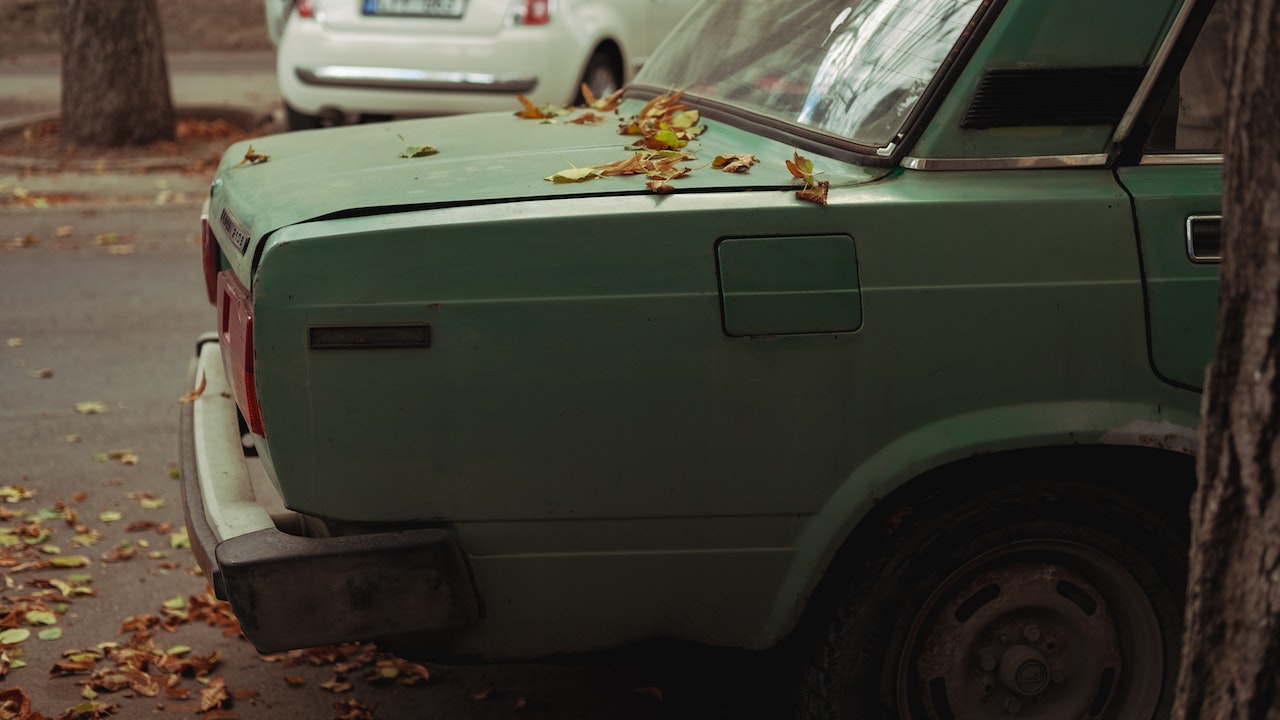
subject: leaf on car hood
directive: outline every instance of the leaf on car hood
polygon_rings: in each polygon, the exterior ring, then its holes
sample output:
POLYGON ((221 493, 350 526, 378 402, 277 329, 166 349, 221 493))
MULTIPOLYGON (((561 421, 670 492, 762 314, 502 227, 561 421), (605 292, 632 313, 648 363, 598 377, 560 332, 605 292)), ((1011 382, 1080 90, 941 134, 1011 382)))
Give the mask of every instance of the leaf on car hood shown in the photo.
POLYGON ((723 154, 715 157, 712 162, 712 167, 726 172, 735 173, 747 173, 751 166, 759 162, 753 154, 723 154))
POLYGON ((552 105, 537 106, 530 99, 523 95, 517 93, 516 97, 522 106, 521 110, 515 113, 516 116, 524 119, 551 119, 568 114, 570 110, 566 108, 552 105))
POLYGON ((271 156, 255 152, 253 146, 249 145, 242 160, 233 167, 238 167, 246 165, 254 165, 267 162, 271 156))
POLYGON ((431 145, 412 145, 406 141, 402 135, 397 135, 405 145, 407 149, 398 157, 403 158, 415 158, 431 156, 439 153, 439 149, 431 145))
POLYGON ((582 83, 580 88, 582 96, 587 107, 593 110, 604 112, 615 110, 620 104, 625 88, 620 88, 604 98, 596 98, 590 88, 586 83, 582 83))

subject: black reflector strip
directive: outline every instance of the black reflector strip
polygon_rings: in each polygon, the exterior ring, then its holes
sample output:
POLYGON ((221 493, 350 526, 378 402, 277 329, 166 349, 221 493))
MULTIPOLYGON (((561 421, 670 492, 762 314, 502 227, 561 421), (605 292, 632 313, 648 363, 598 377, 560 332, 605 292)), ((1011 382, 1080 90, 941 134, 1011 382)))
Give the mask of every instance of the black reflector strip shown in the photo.
POLYGON ((390 348, 401 348, 430 347, 431 336, 430 325, 424 324, 404 325, 338 326, 322 326, 309 328, 310 348, 315 349, 390 348))
POLYGON ((1118 122, 1131 101, 1147 69, 1139 67, 1109 67, 1105 68, 1025 68, 988 70, 981 80, 962 122, 964 128, 982 129, 995 127, 1108 125, 1118 122))

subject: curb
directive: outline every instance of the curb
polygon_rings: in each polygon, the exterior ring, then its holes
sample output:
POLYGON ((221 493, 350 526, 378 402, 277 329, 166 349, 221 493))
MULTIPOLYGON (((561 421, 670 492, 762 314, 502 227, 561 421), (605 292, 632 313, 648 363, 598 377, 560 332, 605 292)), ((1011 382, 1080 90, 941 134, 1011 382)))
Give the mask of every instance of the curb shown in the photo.
MULTIPOLYGON (((180 156, 154 157, 131 159, 83 158, 64 158, 52 159, 13 155, 0 155, 0 169, 15 171, 33 170, 37 171, 115 173, 140 173, 183 170, 191 166, 191 160, 180 156)), ((271 113, 230 105, 174 106, 175 116, 198 119, 222 119, 249 133, 269 127, 275 122, 271 113)), ((33 124, 59 119, 60 112, 51 112, 14 118, 0 121, 0 136, 20 131, 33 124)))

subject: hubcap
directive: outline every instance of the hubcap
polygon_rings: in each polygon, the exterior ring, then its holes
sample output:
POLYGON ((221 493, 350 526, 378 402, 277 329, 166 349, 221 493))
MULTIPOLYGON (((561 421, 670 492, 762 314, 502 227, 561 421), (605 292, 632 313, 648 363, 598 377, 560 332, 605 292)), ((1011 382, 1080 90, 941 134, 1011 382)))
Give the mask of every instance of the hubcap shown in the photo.
POLYGON ((1089 548, 1064 541, 1036 541, 1007 545, 980 556, 945 581, 926 603, 911 630, 899 664, 898 697, 904 718, 1026 718, 1037 720, 1149 717, 1157 704, 1163 673, 1163 649, 1158 622, 1143 589, 1119 563, 1089 548))

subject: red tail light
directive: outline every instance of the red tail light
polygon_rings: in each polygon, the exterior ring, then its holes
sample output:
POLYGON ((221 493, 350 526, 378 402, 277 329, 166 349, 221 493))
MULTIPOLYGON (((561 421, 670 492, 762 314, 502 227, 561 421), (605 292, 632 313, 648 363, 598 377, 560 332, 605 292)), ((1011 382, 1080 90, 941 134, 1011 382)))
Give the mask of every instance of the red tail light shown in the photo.
POLYGON ((296 11, 299 16, 305 18, 310 18, 314 17, 315 11, 314 0, 299 0, 296 4, 296 11))
POLYGON ((212 304, 217 305, 217 275, 219 268, 219 262, 220 250, 208 219, 207 208, 201 213, 200 223, 201 228, 202 266, 208 301, 212 304))
POLYGON ((251 296, 230 269, 217 274, 218 333, 224 365, 235 394, 237 404, 250 429, 254 434, 266 436, 257 397, 254 372, 253 309, 251 296))
POLYGON ((552 14, 552 0, 519 0, 515 9, 513 18, 514 24, 528 26, 544 25, 550 22, 552 14))

